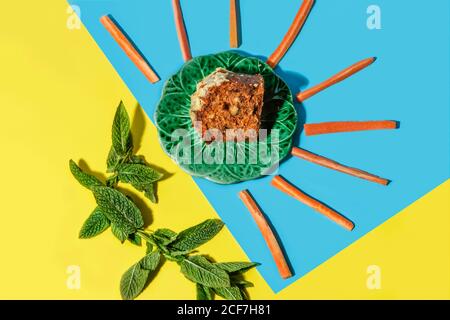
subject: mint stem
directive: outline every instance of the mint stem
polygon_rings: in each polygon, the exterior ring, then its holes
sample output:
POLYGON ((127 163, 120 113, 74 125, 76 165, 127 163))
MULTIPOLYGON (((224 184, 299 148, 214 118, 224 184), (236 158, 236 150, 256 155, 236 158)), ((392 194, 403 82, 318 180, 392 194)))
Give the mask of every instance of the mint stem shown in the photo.
POLYGON ((140 236, 146 241, 160 249, 164 254, 170 254, 168 249, 164 246, 154 241, 148 233, 142 230, 137 230, 136 233, 140 236))
POLYGON ((146 241, 152 244, 152 245, 156 245, 156 244, 150 237, 146 232, 139 230, 138 229, 136 233, 140 236, 146 241))

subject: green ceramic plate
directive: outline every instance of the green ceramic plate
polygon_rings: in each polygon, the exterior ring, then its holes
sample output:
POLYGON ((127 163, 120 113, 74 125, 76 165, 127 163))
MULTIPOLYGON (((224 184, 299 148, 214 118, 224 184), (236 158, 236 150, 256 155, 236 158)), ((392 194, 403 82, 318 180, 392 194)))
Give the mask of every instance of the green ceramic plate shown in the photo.
POLYGON ((228 184, 257 178, 265 174, 276 166, 291 150, 292 137, 296 129, 297 116, 290 90, 284 81, 277 76, 270 66, 256 58, 243 56, 234 52, 221 53, 197 57, 186 63, 178 72, 168 79, 163 89, 162 96, 155 113, 155 120, 161 145, 165 152, 184 170, 194 176, 202 177, 221 184, 228 184), (261 74, 265 81, 265 91, 262 123, 262 127, 267 129, 267 139, 261 139, 257 142, 247 142, 237 143, 229 142, 208 144, 202 141, 198 133, 194 129, 189 115, 190 107, 190 96, 195 92, 197 83, 214 71, 218 66, 234 72, 250 74, 261 74))

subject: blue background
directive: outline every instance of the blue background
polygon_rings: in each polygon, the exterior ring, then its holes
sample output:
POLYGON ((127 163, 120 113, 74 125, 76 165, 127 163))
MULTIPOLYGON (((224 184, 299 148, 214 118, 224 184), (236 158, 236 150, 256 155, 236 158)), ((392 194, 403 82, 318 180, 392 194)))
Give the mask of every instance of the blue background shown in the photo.
MULTIPOLYGON (((423 1, 377 0, 375 4, 381 6, 382 30, 368 30, 366 8, 375 1, 355 0, 349 1, 317 0, 302 32, 276 70, 289 84, 293 92, 319 82, 355 62, 370 56, 378 56, 375 64, 353 77, 306 101, 304 106, 297 106, 308 123, 338 120, 367 120, 390 119, 402 122, 399 130, 348 133, 307 137, 302 134, 295 143, 309 150, 393 180, 390 186, 385 187, 336 172, 292 157, 281 164, 279 173, 306 192, 318 198, 344 214, 356 223, 355 231, 348 232, 307 207, 270 186, 270 177, 235 185, 223 186, 200 179, 195 180, 252 261, 262 262, 259 270, 274 291, 278 291, 307 273, 441 183, 449 177, 449 29, 450 2, 446 0, 423 1), (247 187, 257 200, 275 228, 284 246, 295 274, 290 280, 282 280, 260 233, 250 215, 238 198, 237 193, 247 187)), ((165 80, 183 65, 173 20, 171 0, 154 0, 76 1, 71 4, 80 5, 82 21, 145 110, 151 119, 165 80), (99 17, 111 13, 151 63, 163 81, 153 85, 148 82, 121 50, 99 22, 99 17)), ((267 57, 278 45, 291 23, 300 5, 301 0, 241 0, 242 42, 241 50, 260 57, 267 57)), ((229 0, 183 0, 182 5, 193 56, 229 50, 229 0)))

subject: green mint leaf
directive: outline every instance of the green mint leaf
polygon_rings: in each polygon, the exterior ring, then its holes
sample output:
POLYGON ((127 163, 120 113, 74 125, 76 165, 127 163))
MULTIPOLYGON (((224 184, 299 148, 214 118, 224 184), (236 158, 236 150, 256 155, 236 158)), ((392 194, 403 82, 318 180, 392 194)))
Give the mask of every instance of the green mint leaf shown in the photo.
POLYGON ((140 261, 129 268, 123 275, 120 282, 120 289, 121 295, 124 300, 131 300, 137 297, 141 293, 145 286, 149 276, 150 271, 142 268, 140 261))
POLYGON ((114 224, 112 224, 111 227, 111 231, 114 236, 122 243, 128 238, 128 233, 123 231, 121 228, 114 224))
POLYGON ((259 263, 249 262, 229 262, 225 263, 215 263, 214 265, 229 273, 234 273, 236 272, 243 273, 251 269, 252 268, 260 265, 259 263))
POLYGON ((154 183, 149 183, 151 184, 146 185, 144 190, 144 194, 146 198, 147 198, 153 203, 157 203, 157 200, 154 183))
POLYGON ((119 180, 126 183, 130 183, 134 187, 140 191, 144 191, 146 186, 162 178, 163 175, 159 172, 148 166, 140 164, 133 164, 122 164, 117 167, 118 174, 119 180))
POLYGON ((92 190, 97 203, 108 218, 109 220, 124 232, 128 234, 135 232, 135 230, 142 227, 144 223, 141 213, 137 206, 122 193, 114 189, 107 187, 93 187, 92 190))
POLYGON ((113 146, 111 146, 108 156, 107 161, 107 172, 110 173, 114 172, 123 159, 123 157, 119 156, 117 152, 115 150, 113 146))
POLYGON ((78 182, 85 187, 89 189, 92 189, 92 187, 99 186, 103 186, 103 183, 95 177, 82 171, 80 167, 72 160, 70 160, 69 163, 70 170, 73 175, 78 182))
POLYGON ((196 285, 197 293, 197 300, 213 300, 211 289, 202 285, 197 283, 196 285))
POLYGON ((131 184, 133 187, 139 191, 144 191, 144 195, 151 201, 156 204, 157 200, 154 186, 154 182, 162 178, 163 175, 161 173, 146 165, 133 163, 128 163, 126 164, 122 164, 117 167, 118 173, 118 177, 120 181, 131 184))
POLYGON ((230 286, 230 280, 228 274, 223 270, 215 266, 204 257, 202 256, 190 256, 180 262, 181 271, 185 276, 188 279, 196 283, 204 285, 208 287, 226 287, 230 286))
POLYGON ((94 210, 84 223, 79 233, 79 239, 86 239, 94 237, 98 235, 104 231, 110 226, 110 222, 108 218, 104 214, 98 206, 94 210))
MULTIPOLYGON (((249 300, 249 298, 246 290, 245 288, 247 287, 239 286, 240 291, 242 298, 242 300, 249 300)), ((253 287, 253 284, 252 285, 253 287)))
POLYGON ((112 130, 112 144, 115 151, 119 156, 127 156, 131 152, 133 147, 132 143, 132 139, 130 129, 130 120, 124 105, 122 101, 121 101, 116 111, 113 123, 112 130))
POLYGON ((225 287, 213 288, 214 292, 225 299, 230 300, 242 300, 244 299, 239 288, 235 286, 231 286, 233 287, 225 287))
POLYGON ((100 206, 102 211, 107 217, 110 221, 112 225, 121 230, 121 232, 127 235, 131 234, 135 232, 136 232, 136 227, 132 224, 123 218, 123 217, 120 213, 113 209, 109 208, 102 207, 100 206))
POLYGON ((128 236, 128 241, 133 244, 137 246, 141 246, 142 244, 142 240, 140 236, 138 234, 134 233, 129 235, 128 236))
POLYGON ((130 162, 132 163, 144 165, 147 165, 147 162, 145 161, 145 157, 141 155, 132 155, 130 158, 130 162))
POLYGON ((221 220, 215 219, 209 219, 198 225, 192 227, 180 232, 176 240, 170 245, 172 250, 175 251, 177 250, 181 252, 189 252, 193 250, 212 239, 219 231, 223 228, 224 224, 221 220))
POLYGON ((160 242, 161 244, 166 245, 167 245, 174 241, 177 237, 177 233, 169 229, 157 229, 153 234, 153 238, 160 242))
POLYGON ((144 258, 141 259, 140 263, 142 268, 146 270, 153 271, 156 269, 159 264, 161 256, 159 252, 157 251, 147 254, 144 258))
POLYGON ((237 286, 241 288, 253 287, 255 285, 252 282, 240 279, 241 280, 236 279, 232 279, 231 281, 232 285, 237 286))

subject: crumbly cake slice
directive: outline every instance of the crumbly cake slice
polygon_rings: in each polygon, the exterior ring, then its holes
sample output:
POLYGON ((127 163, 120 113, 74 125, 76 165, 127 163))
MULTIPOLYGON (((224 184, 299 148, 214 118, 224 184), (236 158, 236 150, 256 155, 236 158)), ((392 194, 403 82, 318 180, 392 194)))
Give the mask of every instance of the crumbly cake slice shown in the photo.
POLYGON ((247 135, 253 132, 256 136, 260 127, 264 93, 264 78, 259 74, 252 75, 235 73, 222 68, 219 68, 198 83, 196 91, 191 97, 191 107, 190 114, 193 124, 204 140, 207 130, 218 129, 222 134, 224 140, 234 140, 241 141, 245 139, 255 139, 255 135, 247 135), (247 136, 240 134, 233 136, 227 133, 227 129, 240 129, 246 132, 247 136))

